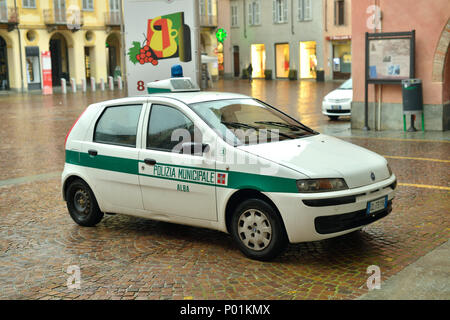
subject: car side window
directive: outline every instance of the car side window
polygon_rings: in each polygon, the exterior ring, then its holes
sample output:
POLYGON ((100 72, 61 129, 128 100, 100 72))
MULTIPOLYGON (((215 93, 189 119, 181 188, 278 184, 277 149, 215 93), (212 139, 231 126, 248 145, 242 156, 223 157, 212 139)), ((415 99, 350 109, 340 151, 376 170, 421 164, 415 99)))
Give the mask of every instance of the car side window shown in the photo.
POLYGON ((147 149, 156 149, 166 151, 175 151, 174 148, 181 143, 192 142, 194 138, 194 125, 192 121, 180 111, 175 108, 163 105, 154 104, 151 108, 147 137, 147 149))
POLYGON ((131 147, 136 147, 136 140, 138 124, 142 105, 124 105, 120 106, 112 106, 106 108, 97 122, 94 133, 94 142, 117 145, 131 147))

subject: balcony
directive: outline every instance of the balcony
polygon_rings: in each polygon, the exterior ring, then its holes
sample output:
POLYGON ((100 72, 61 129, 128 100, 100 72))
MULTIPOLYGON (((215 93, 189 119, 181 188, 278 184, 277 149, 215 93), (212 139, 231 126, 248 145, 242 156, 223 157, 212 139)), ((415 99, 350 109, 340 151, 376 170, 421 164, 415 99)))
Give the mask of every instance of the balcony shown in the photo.
POLYGON ((109 31, 114 27, 119 27, 121 24, 121 14, 120 12, 116 12, 108 11, 110 12, 105 12, 105 25, 107 28, 107 32, 111 32, 109 31))
POLYGON ((61 27, 65 27, 73 32, 80 30, 84 23, 84 19, 83 12, 79 10, 74 11, 70 11, 65 9, 46 9, 43 11, 44 17, 44 21, 47 26, 48 32, 51 32, 61 27))
POLYGON ((211 28, 215 28, 218 26, 218 22, 217 15, 200 15, 200 26, 203 27, 211 28))
POLYGON ((12 7, 0 7, 0 24, 5 25, 7 25, 7 28, 9 32, 13 30, 19 23, 19 16, 18 11, 16 8, 12 7))

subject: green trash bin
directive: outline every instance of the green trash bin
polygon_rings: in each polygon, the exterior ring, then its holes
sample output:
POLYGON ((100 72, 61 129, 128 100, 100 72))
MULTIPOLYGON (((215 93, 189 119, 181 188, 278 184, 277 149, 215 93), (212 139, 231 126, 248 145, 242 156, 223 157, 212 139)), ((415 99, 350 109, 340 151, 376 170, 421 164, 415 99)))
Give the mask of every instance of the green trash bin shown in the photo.
POLYGON ((316 73, 316 81, 319 82, 324 82, 324 70, 317 70, 316 73))
POLYGON ((406 120, 407 116, 411 116, 411 125, 408 131, 416 131, 414 124, 414 120, 416 115, 421 116, 422 124, 422 131, 424 131, 424 123, 423 102, 422 83, 421 79, 407 79, 402 81, 402 89, 403 111, 403 117, 404 131, 406 131, 406 120))

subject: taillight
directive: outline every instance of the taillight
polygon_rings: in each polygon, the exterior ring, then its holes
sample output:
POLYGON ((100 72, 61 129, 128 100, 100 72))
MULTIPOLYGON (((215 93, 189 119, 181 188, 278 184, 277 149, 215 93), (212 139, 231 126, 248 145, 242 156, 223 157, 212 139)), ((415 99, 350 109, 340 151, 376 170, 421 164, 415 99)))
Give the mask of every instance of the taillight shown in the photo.
POLYGON ((73 124, 71 128, 68 132, 65 138, 65 140, 64 149, 65 149, 68 137, 70 134, 72 130, 78 121, 87 109, 87 107, 79 116, 73 124))

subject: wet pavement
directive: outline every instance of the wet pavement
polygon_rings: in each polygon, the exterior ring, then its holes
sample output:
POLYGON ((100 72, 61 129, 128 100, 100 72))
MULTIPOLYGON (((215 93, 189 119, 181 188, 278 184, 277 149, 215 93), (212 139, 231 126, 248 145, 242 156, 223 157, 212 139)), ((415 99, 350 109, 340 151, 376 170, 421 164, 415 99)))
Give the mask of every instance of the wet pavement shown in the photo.
POLYGON ((399 181, 392 214, 358 232, 330 240, 290 245, 285 253, 270 263, 252 261, 243 256, 226 233, 177 225, 120 215, 106 217, 94 228, 83 228, 73 223, 61 198, 60 175, 64 165, 64 139, 72 124, 88 104, 126 95, 118 91, 45 96, 38 94, 14 95, 0 95, 0 298, 8 299, 355 299, 367 294, 367 266, 380 266, 382 284, 450 239, 450 132, 439 133, 367 132, 350 129, 349 116, 332 122, 320 113, 322 96, 338 86, 338 82, 317 83, 313 81, 273 81, 255 80, 252 84, 240 80, 216 82, 214 90, 238 92, 251 95, 278 107, 315 129, 375 151, 388 159, 399 181), (72 265, 80 266, 81 273, 81 289, 68 289, 66 285, 68 277, 67 268, 72 265))

